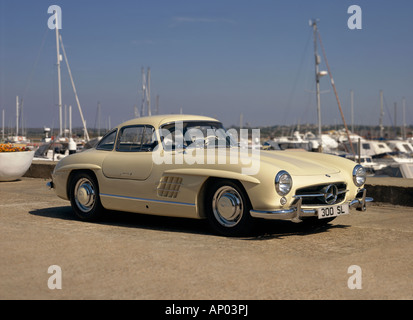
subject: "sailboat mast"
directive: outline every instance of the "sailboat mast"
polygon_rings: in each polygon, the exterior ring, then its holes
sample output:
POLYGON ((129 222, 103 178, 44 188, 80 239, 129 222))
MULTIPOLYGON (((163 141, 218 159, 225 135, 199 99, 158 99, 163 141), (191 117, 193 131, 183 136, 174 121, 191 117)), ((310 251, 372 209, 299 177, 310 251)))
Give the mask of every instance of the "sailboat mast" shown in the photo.
POLYGON ((150 73, 150 69, 148 66, 147 75, 147 83, 146 87, 147 91, 146 98, 147 96, 147 104, 148 116, 151 116, 151 105, 150 96, 151 98, 150 89, 150 77, 151 77, 150 73))
POLYGON ((100 135, 100 130, 101 114, 101 106, 99 101, 98 103, 97 110, 98 116, 97 114, 98 129, 97 134, 99 138, 100 135))
POLYGON ((5 111, 3 108, 2 113, 2 141, 6 140, 5 139, 5 111))
POLYGON ((320 56, 318 55, 317 48, 317 21, 312 19, 311 24, 313 28, 314 45, 315 67, 316 92, 317 109, 318 123, 318 135, 320 140, 321 138, 322 131, 321 128, 321 111, 320 90, 320 76, 319 72, 320 56))
MULTIPOLYGON (((333 88, 342 120, 344 125, 348 140, 350 143, 351 149, 354 156, 355 154, 353 144, 352 145, 347 125, 344 116, 343 112, 336 88, 331 72, 327 59, 327 58, 323 44, 321 38, 320 33, 316 32, 313 34, 318 37, 323 54, 325 63, 327 68, 328 72, 322 71, 320 72, 315 76, 320 77, 327 74, 329 75, 331 84, 333 88)), ((314 31, 317 31, 316 27, 314 31)), ((319 102, 319 97, 318 100, 319 102)), ((321 140, 321 135, 320 138, 321 140)))
POLYGON ((406 108, 405 102, 405 98, 403 96, 402 103, 403 118, 402 135, 404 141, 406 138, 406 112, 405 108, 406 108))
POLYGON ((19 133, 19 98, 20 97, 16 96, 16 137, 18 137, 19 133))
POLYGON ((145 76, 144 67, 141 68, 142 80, 142 94, 141 111, 141 117, 145 116, 144 115, 145 103, 146 85, 146 81, 145 76))
POLYGON ((60 129, 59 133, 61 137, 62 135, 62 103, 61 82, 61 65, 60 63, 61 59, 59 46, 59 42, 58 13, 59 12, 55 11, 55 16, 56 26, 55 31, 56 29, 56 39, 57 59, 58 79, 58 93, 59 119, 60 129))
POLYGON ((90 141, 89 136, 86 125, 86 122, 83 115, 82 108, 81 108, 79 100, 74 82, 71 71, 70 67, 65 50, 63 42, 61 35, 60 36, 60 42, 62 46, 62 49, 66 64, 69 76, 71 81, 73 92, 74 92, 76 101, 79 111, 84 130, 84 133, 86 141, 90 141))
POLYGON ((395 139, 397 139, 397 104, 398 103, 394 102, 394 125, 395 139))
POLYGON ((383 107, 383 92, 384 91, 380 90, 380 117, 379 121, 380 133, 380 138, 383 138, 384 133, 383 120, 383 114, 384 116, 383 107))
POLYGON ((69 138, 72 138, 72 107, 73 106, 69 105, 69 138))
POLYGON ((350 91, 351 105, 351 129, 352 133, 356 132, 354 130, 354 94, 353 90, 350 91))

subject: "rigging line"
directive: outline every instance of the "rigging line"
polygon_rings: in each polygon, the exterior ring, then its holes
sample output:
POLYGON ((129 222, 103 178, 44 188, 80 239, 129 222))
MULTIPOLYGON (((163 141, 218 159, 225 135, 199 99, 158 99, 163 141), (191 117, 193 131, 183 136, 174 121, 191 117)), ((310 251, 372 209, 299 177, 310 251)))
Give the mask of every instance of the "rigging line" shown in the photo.
POLYGON ((309 32, 309 37, 308 35, 307 41, 304 48, 298 70, 296 76, 294 80, 293 87, 290 93, 290 95, 287 104, 287 112, 285 115, 284 120, 284 124, 286 124, 286 119, 289 114, 289 110, 290 111, 293 98, 294 94, 296 90, 297 85, 299 76, 301 74, 305 58, 307 55, 307 50, 310 42, 311 36, 311 32, 309 32))
POLYGON ((344 116, 341 106, 341 105, 337 92, 333 78, 331 72, 328 62, 323 44, 321 38, 320 32, 318 30, 317 33, 319 40, 321 49, 322 49, 324 60, 326 64, 329 76, 330 76, 331 82, 335 95, 338 105, 342 120, 344 125, 348 140, 350 144, 352 152, 355 157, 355 151, 353 145, 351 141, 350 136, 346 122, 344 116))
POLYGON ((385 98, 383 95, 383 100, 385 108, 386 108, 387 114, 389 118, 391 125, 392 129, 393 128, 395 127, 395 123, 392 117, 385 98))
POLYGON ((47 27, 43 36, 41 44, 39 49, 34 63, 27 79, 25 87, 23 92, 21 108, 23 106, 28 89, 32 82, 33 77, 39 61, 41 53, 42 53, 46 41, 46 37, 48 33, 48 29, 47 27))
POLYGON ((59 38, 60 43, 63 53, 63 54, 66 64, 70 78, 72 86, 75 96, 77 104, 81 118, 84 130, 85 138, 86 136, 86 141, 90 141, 89 136, 86 126, 86 123, 83 114, 80 104, 75 85, 73 79, 71 71, 64 47, 62 37, 60 33, 59 38))

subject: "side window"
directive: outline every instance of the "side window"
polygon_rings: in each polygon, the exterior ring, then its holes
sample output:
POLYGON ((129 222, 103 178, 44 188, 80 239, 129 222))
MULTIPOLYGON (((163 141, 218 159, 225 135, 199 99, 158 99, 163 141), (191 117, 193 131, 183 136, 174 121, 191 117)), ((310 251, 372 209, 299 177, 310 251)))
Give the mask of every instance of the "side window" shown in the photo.
POLYGON ((142 140, 141 151, 152 151, 156 145, 157 144, 157 140, 155 138, 155 131, 153 127, 149 126, 145 126, 145 128, 143 132, 142 140))
POLYGON ((169 124, 162 127, 160 131, 161 141, 163 142, 164 148, 165 150, 169 151, 182 148, 185 146, 183 146, 184 136, 182 130, 182 126, 177 128, 174 122, 173 124, 169 124))
POLYGON ((135 126, 131 127, 126 127, 121 129, 119 141, 117 146, 117 150, 120 151, 139 151, 140 149, 140 143, 142 136, 142 132, 144 128, 145 127, 138 127, 135 126))
POLYGON ((115 146, 115 141, 117 130, 115 130, 107 134, 101 139, 96 148, 98 150, 104 150, 109 151, 113 150, 114 144, 115 146))
POLYGON ((155 147, 154 134, 153 136, 154 129, 150 126, 129 126, 121 129, 120 134, 118 141, 117 147, 117 151, 126 152, 130 152, 151 151, 155 147))

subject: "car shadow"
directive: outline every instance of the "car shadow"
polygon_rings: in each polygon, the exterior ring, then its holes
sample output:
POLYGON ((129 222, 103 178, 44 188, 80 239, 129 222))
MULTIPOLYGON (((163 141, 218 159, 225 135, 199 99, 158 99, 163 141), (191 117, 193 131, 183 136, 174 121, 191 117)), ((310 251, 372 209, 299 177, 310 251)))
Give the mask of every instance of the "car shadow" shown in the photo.
MULTIPOLYGON (((102 218, 95 222, 84 222, 94 224, 109 225, 128 228, 145 229, 173 232, 199 234, 217 236, 211 229, 206 220, 149 215, 118 211, 106 211, 102 218)), ((337 224, 315 225, 300 223, 296 224, 289 221, 272 221, 258 220, 254 230, 250 235, 242 237, 236 237, 237 239, 246 240, 261 240, 282 239, 289 236, 302 236, 319 233, 326 232, 332 229, 342 228, 346 228, 351 226, 337 224)), ((70 206, 55 207, 43 208, 29 211, 30 214, 41 217, 56 219, 80 221, 74 214, 70 206)))
POLYGON ((66 220, 77 220, 75 216, 72 214, 72 210, 70 206, 61 206, 59 207, 53 207, 37 209, 29 211, 29 215, 30 214, 37 216, 66 220))
POLYGON ((328 223, 324 224, 315 223, 294 223, 290 221, 269 221, 263 220, 259 221, 254 234, 249 237, 241 238, 244 240, 262 240, 283 239, 289 236, 303 236, 321 233, 329 232, 334 229, 346 229, 352 226, 349 225, 335 224, 328 223))
MULTIPOLYGON (((182 232, 200 234, 212 234, 203 220, 160 216, 108 210, 104 214, 98 221, 88 222, 83 222, 101 225, 109 225, 128 228, 138 228, 154 230, 177 232, 182 232)), ((63 206, 59 207, 43 208, 29 211, 29 214, 49 218, 67 220, 80 221, 73 213, 71 206, 63 206)))

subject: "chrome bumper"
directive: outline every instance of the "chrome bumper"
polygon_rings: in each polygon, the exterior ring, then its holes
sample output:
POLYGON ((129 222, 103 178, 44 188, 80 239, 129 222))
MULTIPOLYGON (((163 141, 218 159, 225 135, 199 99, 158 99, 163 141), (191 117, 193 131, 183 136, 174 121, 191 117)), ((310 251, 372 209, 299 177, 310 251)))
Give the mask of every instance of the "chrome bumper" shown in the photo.
MULTIPOLYGON (((289 209, 285 209, 272 211, 252 210, 250 212, 251 216, 255 218, 269 219, 276 220, 290 220, 297 223, 302 221, 301 218, 304 217, 313 217, 317 215, 317 209, 312 209, 302 208, 302 198, 297 197, 295 202, 293 204, 289 209)), ((348 202, 350 207, 355 207, 359 211, 366 211, 366 202, 372 202, 374 198, 366 197, 366 189, 363 189, 358 192, 362 194, 354 200, 348 202)))

